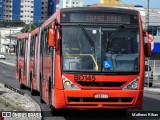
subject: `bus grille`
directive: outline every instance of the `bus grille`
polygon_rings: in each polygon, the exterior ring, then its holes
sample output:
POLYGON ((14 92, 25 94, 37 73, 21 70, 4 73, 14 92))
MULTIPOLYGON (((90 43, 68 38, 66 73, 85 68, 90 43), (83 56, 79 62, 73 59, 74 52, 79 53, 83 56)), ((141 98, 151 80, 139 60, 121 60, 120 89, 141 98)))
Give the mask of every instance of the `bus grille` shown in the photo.
POLYGON ((91 102, 89 103, 94 102, 132 102, 133 101, 133 97, 114 97, 106 99, 96 99, 92 97, 68 97, 68 102, 91 102))
POLYGON ((81 85, 81 86, 88 87, 120 87, 124 84, 126 83, 124 82, 88 82, 78 81, 77 83, 81 85))

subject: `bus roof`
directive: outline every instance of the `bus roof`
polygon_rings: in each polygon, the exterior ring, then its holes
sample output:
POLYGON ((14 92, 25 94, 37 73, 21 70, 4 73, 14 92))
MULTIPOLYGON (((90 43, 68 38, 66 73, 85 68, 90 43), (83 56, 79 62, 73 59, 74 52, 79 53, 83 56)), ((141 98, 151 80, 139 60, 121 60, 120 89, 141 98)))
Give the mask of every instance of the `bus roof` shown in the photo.
POLYGON ((21 39, 28 38, 29 34, 30 33, 24 33, 22 34, 18 34, 17 39, 21 39))
POLYGON ((111 12, 116 13, 131 14, 133 14, 137 15, 138 13, 138 11, 136 10, 130 9, 120 8, 106 7, 76 7, 74 8, 63 8, 62 7, 61 12, 81 12, 79 11, 83 12, 87 12, 85 11, 90 12, 108 12, 113 13, 111 12))
POLYGON ((35 29, 31 32, 31 35, 35 35, 35 34, 39 33, 39 27, 35 29))

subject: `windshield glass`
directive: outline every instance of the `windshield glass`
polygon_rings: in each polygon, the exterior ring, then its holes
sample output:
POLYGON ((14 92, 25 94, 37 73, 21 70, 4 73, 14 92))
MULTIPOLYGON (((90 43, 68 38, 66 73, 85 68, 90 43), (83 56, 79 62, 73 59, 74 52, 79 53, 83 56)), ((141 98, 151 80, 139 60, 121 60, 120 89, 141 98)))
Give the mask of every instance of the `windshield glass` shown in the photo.
POLYGON ((105 27, 91 26, 83 26, 83 28, 80 24, 79 26, 62 26, 62 56, 63 70, 66 71, 81 71, 102 72, 138 72, 139 70, 139 32, 138 28, 120 27, 122 26, 111 27, 103 26, 105 27))

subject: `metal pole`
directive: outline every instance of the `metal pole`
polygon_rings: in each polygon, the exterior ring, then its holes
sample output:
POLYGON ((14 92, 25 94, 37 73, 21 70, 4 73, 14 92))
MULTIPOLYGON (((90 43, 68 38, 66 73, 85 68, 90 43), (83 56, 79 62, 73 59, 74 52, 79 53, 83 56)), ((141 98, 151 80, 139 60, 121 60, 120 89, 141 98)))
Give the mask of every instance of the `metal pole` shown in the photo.
MULTIPOLYGON (((155 66, 156 68, 156 62, 155 64, 156 60, 154 60, 154 66, 153 77, 154 78, 154 75, 156 70, 155 66)), ((155 79, 153 79, 153 80, 154 80, 155 79)))
POLYGON ((0 53, 1 51, 1 30, 0 32, 0 53))
POLYGON ((150 60, 148 56, 148 89, 149 87, 149 62, 150 60))
POLYGON ((11 28, 10 30, 10 47, 11 45, 11 28))
MULTIPOLYGON (((147 33, 149 29, 149 0, 148 1, 147 14, 147 33)), ((148 56, 148 89, 149 87, 149 62, 150 58, 148 56)), ((149 40, 149 35, 148 38, 149 40)))
POLYGON ((149 0, 148 0, 148 4, 147 11, 147 33, 149 29, 149 0))
POLYGON ((10 31, 10 43, 9 48, 9 52, 10 54, 11 42, 11 28, 10 31))
POLYGON ((31 32, 31 22, 30 20, 29 27, 29 32, 31 32))

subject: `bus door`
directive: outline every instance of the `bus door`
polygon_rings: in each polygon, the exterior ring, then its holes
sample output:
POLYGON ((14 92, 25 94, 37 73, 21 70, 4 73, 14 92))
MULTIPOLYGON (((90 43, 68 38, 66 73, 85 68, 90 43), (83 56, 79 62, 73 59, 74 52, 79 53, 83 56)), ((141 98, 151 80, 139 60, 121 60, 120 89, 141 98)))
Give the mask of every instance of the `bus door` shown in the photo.
POLYGON ((25 66, 26 68, 25 62, 25 58, 26 44, 26 39, 22 39, 21 41, 20 39, 20 53, 19 64, 20 76, 18 77, 21 77, 23 85, 24 83, 25 85, 24 79, 25 81, 25 66))
POLYGON ((39 84, 39 77, 37 76, 39 76, 38 72, 39 74, 38 65, 38 52, 39 46, 38 48, 39 43, 38 38, 39 38, 38 33, 35 38, 35 42, 34 45, 35 43, 34 48, 35 46, 34 50, 34 54, 33 58, 34 56, 33 70, 33 76, 36 80, 36 86, 37 88, 35 89, 39 90, 39 86, 38 88, 39 84), (38 70, 38 71, 37 72, 37 70, 38 70))
POLYGON ((51 47, 49 47, 48 41, 48 37, 49 27, 47 27, 44 31, 44 48, 43 52, 44 50, 43 54, 42 63, 43 67, 42 65, 43 70, 41 71, 43 71, 43 75, 42 75, 44 80, 45 80, 43 83, 43 84, 45 87, 45 91, 46 93, 44 95, 45 100, 48 101, 49 97, 49 95, 51 92, 52 91, 49 92, 50 89, 51 91, 51 86, 52 74, 51 75, 52 71, 52 52, 53 48, 51 47))
POLYGON ((37 82, 37 89, 40 93, 41 91, 41 78, 42 74, 41 76, 42 71, 41 73, 42 69, 42 50, 43 52, 42 48, 42 44, 43 40, 42 41, 43 36, 42 38, 43 34, 43 32, 40 27, 40 31, 38 37, 37 35, 36 43, 35 58, 36 58, 35 61, 36 62, 35 65, 35 73, 36 71, 35 76, 37 79, 36 78, 37 82))
MULTIPOLYGON (((34 66, 35 67, 34 63, 35 65, 35 44, 37 36, 38 35, 35 35, 31 37, 30 44, 30 53, 29 57, 30 55, 29 66, 29 82, 30 82, 34 79, 32 79, 35 71, 34 68, 35 70, 34 66)), ((30 85, 31 87, 31 82, 30 85)))
POLYGON ((20 40, 17 40, 16 53, 16 79, 19 80, 19 74, 18 76, 20 68, 19 64, 20 52, 20 40))
POLYGON ((30 86, 29 75, 30 72, 29 71, 30 57, 30 33, 29 35, 29 39, 27 40, 26 41, 25 55, 25 61, 24 59, 25 65, 25 71, 26 85, 29 86, 30 86))
POLYGON ((39 83, 40 81, 39 88, 40 86, 39 90, 42 96, 42 98, 45 93, 44 92, 44 87, 43 83, 44 79, 44 37, 45 39, 44 33, 45 33, 43 29, 41 32, 40 46, 40 66, 39 71, 40 69, 40 74, 39 83))
POLYGON ((53 58, 53 47, 50 47, 49 44, 49 28, 50 30, 49 26, 46 31, 45 46, 45 65, 46 69, 45 67, 45 73, 47 73, 48 73, 48 75, 46 74, 47 84, 47 92, 48 90, 47 94, 48 93, 46 97, 48 100, 49 104, 51 104, 51 100, 52 90, 51 92, 53 81, 53 68, 54 70, 53 65, 53 61, 54 63, 53 58))

